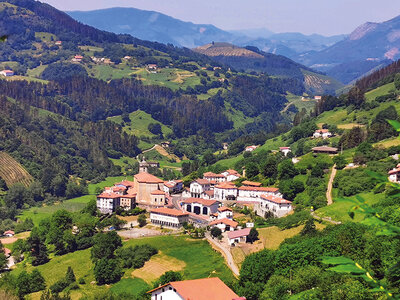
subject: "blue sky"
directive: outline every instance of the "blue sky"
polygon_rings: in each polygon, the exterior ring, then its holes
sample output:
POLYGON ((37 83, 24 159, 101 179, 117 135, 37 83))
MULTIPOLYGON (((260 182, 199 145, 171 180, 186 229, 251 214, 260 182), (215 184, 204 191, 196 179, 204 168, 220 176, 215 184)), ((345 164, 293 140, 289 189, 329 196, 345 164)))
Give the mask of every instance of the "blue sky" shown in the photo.
POLYGON ((301 32, 307 34, 317 33, 325 35, 331 35, 351 32, 358 26, 368 21, 375 22, 381 22, 400 15, 400 0, 394 0, 260 0, 136 0, 41 0, 63 10, 90 10, 113 7, 133 7, 141 9, 158 11, 179 19, 196 23, 211 24, 226 30, 237 29, 266 28, 275 32, 301 32))

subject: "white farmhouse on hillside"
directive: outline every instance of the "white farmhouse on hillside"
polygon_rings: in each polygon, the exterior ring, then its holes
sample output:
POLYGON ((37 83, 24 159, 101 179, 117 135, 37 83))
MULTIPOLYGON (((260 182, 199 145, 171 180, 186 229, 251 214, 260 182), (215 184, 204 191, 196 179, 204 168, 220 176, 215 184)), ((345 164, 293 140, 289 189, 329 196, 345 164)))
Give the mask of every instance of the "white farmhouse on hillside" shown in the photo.
POLYGON ((320 130, 316 130, 313 135, 314 138, 320 138, 322 137, 324 139, 329 138, 333 135, 332 134, 328 129, 318 129, 320 130))
POLYGON ((228 170, 227 170, 221 173, 223 175, 226 177, 226 181, 230 182, 233 181, 234 181, 240 178, 242 176, 235 170, 230 169, 228 170))
POLYGON ((281 197, 272 195, 263 195, 262 194, 260 203, 255 206, 255 210, 257 214, 263 217, 265 216, 265 214, 269 212, 273 214, 274 216, 279 218, 284 216, 293 210, 292 209, 291 201, 286 200, 281 197))
POLYGON ((281 147, 279 148, 281 153, 283 153, 284 156, 287 156, 289 152, 290 153, 291 152, 291 148, 289 147, 281 147))
POLYGON ((389 178, 387 179, 391 182, 398 183, 400 183, 400 164, 398 164, 396 168, 394 168, 388 172, 389 178))

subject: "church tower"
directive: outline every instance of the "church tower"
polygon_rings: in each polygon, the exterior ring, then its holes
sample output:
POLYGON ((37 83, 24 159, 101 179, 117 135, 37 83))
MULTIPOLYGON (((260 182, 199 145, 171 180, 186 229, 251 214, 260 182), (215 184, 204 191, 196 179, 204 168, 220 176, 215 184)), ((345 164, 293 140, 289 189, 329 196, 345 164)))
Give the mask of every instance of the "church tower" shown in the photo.
POLYGON ((148 173, 148 166, 149 166, 147 162, 146 163, 145 158, 144 155, 142 160, 139 164, 139 174, 142 173, 148 173))

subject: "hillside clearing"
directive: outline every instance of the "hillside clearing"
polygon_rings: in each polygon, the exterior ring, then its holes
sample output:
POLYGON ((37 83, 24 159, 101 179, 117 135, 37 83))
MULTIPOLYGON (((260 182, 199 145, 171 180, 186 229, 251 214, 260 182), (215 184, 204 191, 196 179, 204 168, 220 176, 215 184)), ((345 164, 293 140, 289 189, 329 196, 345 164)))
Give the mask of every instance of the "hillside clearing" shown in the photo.
POLYGON ((4 152, 0 152, 0 176, 6 183, 8 187, 18 183, 22 184, 27 187, 33 182, 33 177, 23 168, 24 167, 8 154, 4 152))

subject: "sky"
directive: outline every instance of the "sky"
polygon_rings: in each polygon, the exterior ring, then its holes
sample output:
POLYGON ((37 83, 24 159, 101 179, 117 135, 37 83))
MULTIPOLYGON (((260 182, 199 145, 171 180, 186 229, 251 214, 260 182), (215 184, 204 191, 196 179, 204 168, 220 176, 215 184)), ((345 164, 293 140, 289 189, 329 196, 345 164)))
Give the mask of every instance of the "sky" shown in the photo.
POLYGON ((181 20, 201 24, 212 24, 224 30, 237 30, 242 29, 265 28, 275 32, 300 32, 306 34, 318 33, 323 35, 348 34, 360 25, 366 22, 382 22, 400 15, 400 0, 394 0, 270 0, 147 0, 41 0, 61 10, 67 11, 74 10, 91 10, 114 7, 129 7, 160 12, 181 20))

